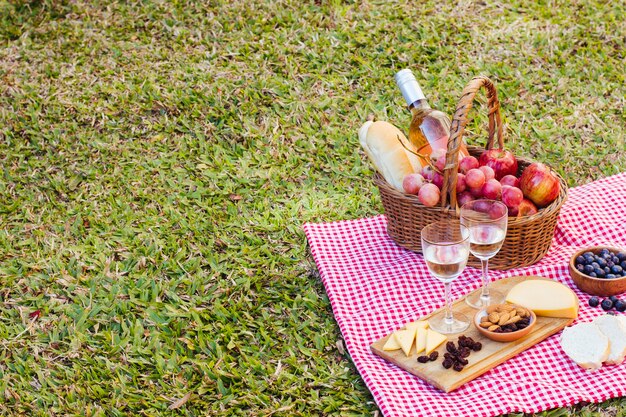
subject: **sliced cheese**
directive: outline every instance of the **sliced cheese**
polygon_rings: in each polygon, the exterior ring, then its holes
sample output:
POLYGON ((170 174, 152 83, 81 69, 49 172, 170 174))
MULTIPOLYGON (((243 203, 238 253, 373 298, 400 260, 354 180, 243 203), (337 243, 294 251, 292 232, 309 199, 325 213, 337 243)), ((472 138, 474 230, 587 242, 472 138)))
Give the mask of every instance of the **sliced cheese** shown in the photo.
POLYGON ((506 301, 511 303, 520 305, 530 309, 538 316, 569 318, 577 318, 578 314, 578 299, 574 292, 566 286, 555 281, 543 280, 526 280, 515 285, 509 292, 506 297, 506 301))
POLYGON ((392 334, 388 339, 383 347, 384 352, 385 351, 391 351, 400 349, 401 347, 396 338, 394 334, 392 334))
POLYGON ((420 320, 412 322, 406 324, 406 328, 407 330, 416 329, 414 330, 423 329, 427 329, 428 327, 428 321, 423 320, 420 320))
POLYGON ((421 353, 426 347, 428 329, 426 327, 422 328, 418 328, 417 330, 416 339, 416 353, 421 353))
POLYGON ((425 354, 429 354, 445 341, 448 339, 443 335, 431 329, 427 329, 426 344, 426 350, 425 354))
POLYGON ((415 330, 398 330, 393 334, 406 356, 409 356, 410 351, 416 334, 415 330))

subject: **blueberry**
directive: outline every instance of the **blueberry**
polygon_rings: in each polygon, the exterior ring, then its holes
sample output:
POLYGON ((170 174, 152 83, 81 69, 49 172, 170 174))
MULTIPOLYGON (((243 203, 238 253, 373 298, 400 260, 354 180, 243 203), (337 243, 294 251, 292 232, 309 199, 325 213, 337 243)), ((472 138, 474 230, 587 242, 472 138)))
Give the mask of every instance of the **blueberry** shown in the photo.
POLYGON ((610 296, 609 298, 613 303, 617 303, 615 302, 618 301, 619 298, 618 297, 613 295, 614 296, 610 296))
POLYGON ((611 252, 607 249, 605 248, 603 249, 599 252, 600 257, 601 256, 602 256, 606 254, 608 254, 611 252))
POLYGON ((594 270, 599 268, 600 267, 598 263, 597 262, 593 262, 592 264, 591 262, 591 266, 595 269, 594 270))
POLYGON ((579 263, 579 264, 576 265, 576 269, 581 272, 584 272, 584 265, 579 263))
POLYGON ((590 265, 585 265, 584 267, 584 271, 587 275, 588 274, 594 271, 594 268, 590 265))
POLYGON ((595 260, 593 256, 585 255, 583 256, 585 261, 584 264, 589 264, 593 262, 595 260))
POLYGON ((614 266, 615 264, 615 263, 611 261, 607 261, 607 266, 610 268, 614 266))
POLYGON ((593 307, 597 307, 600 303, 599 298, 595 296, 594 296, 590 298, 588 304, 589 302, 589 306, 593 307))
POLYGON ((610 279, 616 278, 616 275, 612 274, 608 273, 610 274, 607 274, 605 278, 610 279))
POLYGON ((575 262, 578 264, 583 264, 585 261, 584 257, 582 256, 577 256, 575 262))
POLYGON ((590 277, 596 278, 597 276, 598 275, 594 272, 589 272, 591 273, 586 274, 590 277))
POLYGON ((612 309, 613 307, 613 302, 609 299, 605 299, 601 302, 601 306, 603 310, 608 311, 612 309))
POLYGON ((622 261, 620 264, 621 267, 625 270, 626 270, 626 261, 622 261))
POLYGON ((608 254, 610 255, 604 255, 603 257, 607 262, 612 261, 612 255, 608 254))
POLYGON ((622 300, 618 300, 615 304, 614 306, 617 311, 622 312, 626 311, 626 302, 622 300))
POLYGON ((621 262, 626 261, 626 254, 625 252, 621 252, 616 255, 620 261, 621 262))
POLYGON ((600 268, 603 268, 607 266, 606 261, 604 259, 600 258, 596 260, 596 261, 600 268))
POLYGON ((606 274, 610 273, 610 268, 607 266, 606 266, 603 268, 606 274))
POLYGON ((622 267, 618 265, 615 265, 611 267, 611 273, 615 274, 616 275, 621 275, 622 271, 623 271, 622 267))
POLYGON ((595 268, 597 269, 594 269, 594 273, 595 273, 597 277, 602 278, 604 278, 606 274, 604 270, 599 268, 595 268))

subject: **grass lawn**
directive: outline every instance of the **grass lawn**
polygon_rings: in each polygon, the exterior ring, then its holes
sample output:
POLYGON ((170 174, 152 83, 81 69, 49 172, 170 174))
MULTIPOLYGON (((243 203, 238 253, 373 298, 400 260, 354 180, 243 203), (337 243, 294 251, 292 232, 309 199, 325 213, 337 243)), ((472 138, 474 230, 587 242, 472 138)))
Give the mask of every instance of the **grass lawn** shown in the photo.
MULTIPOLYGON (((496 81, 508 130, 508 145, 514 152, 548 162, 567 178, 571 186, 626 170, 626 14, 623 2, 577 1, 572 2, 416 1, 398 3, 321 1, 152 1, 135 2, 67 0, 0 1, 0 414, 15 416, 196 416, 379 415, 375 403, 349 359, 301 230, 302 223, 369 217, 383 211, 369 164, 359 147, 355 131, 370 113, 406 128, 410 119, 392 77, 399 68, 412 67, 433 106, 451 113, 465 83, 474 75, 487 74, 496 81)), ((550 411, 543 415, 613 416, 626 414, 626 401, 617 399, 604 404, 550 411)), ((484 141, 484 114, 471 125, 472 143, 484 141)))

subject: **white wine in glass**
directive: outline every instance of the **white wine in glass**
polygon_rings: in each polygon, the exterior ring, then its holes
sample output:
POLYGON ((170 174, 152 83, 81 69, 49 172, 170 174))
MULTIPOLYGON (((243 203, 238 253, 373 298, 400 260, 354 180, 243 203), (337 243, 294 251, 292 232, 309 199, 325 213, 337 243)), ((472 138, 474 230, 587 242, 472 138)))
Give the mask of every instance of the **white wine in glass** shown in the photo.
POLYGON ((462 332, 469 327, 469 321, 467 317, 459 313, 453 314, 451 307, 451 284, 462 272, 466 266, 469 254, 469 229, 464 226, 457 220, 450 219, 434 223, 427 226, 421 232, 422 249, 428 270, 433 276, 444 284, 445 292, 445 306, 444 315, 440 314, 429 319, 429 326, 434 330, 443 334, 449 334, 462 332))
POLYGON ((470 252, 481 261, 482 273, 482 287, 480 293, 472 293, 466 297, 466 302, 471 306, 479 309, 489 305, 501 303, 504 299, 504 295, 489 289, 488 261, 500 251, 506 236, 508 217, 508 211, 506 205, 498 201, 488 200, 476 200, 462 205, 460 215, 461 223, 468 227, 470 234, 470 252))

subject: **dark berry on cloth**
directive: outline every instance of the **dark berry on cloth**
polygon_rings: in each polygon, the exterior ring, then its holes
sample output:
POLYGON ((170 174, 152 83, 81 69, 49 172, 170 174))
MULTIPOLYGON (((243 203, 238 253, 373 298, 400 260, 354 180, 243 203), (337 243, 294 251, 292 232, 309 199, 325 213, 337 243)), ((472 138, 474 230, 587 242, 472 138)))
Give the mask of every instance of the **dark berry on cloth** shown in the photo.
POLYGON ((601 302, 601 306, 603 310, 608 311, 612 309, 613 307, 613 303, 610 299, 606 299, 601 302))

